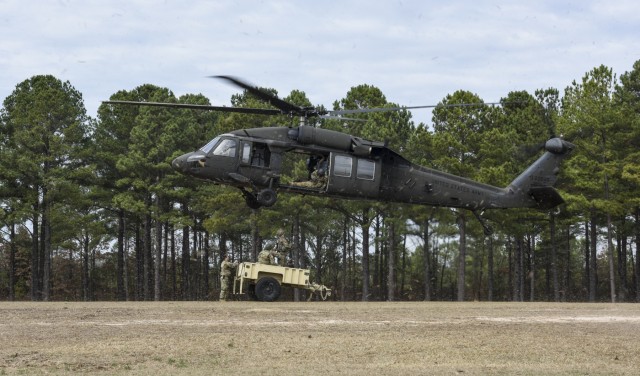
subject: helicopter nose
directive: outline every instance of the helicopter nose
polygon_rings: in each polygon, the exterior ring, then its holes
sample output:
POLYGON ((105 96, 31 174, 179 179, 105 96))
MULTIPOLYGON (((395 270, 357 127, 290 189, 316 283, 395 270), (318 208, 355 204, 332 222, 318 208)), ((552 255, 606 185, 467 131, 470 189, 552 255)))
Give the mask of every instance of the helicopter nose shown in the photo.
POLYGON ((187 154, 185 154, 174 159, 171 164, 173 169, 179 172, 185 172, 187 168, 187 159, 188 157, 191 153, 187 154))

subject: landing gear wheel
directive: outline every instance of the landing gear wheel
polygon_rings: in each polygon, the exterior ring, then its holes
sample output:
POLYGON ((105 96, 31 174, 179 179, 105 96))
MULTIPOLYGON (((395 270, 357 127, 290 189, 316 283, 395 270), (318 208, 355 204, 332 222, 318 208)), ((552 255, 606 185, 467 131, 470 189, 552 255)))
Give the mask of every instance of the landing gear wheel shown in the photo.
POLYGON ((246 193, 245 196, 245 201, 248 207, 252 209, 258 209, 263 206, 254 195, 250 193, 246 193))
POLYGON ((269 207, 273 206, 277 200, 277 193, 272 189, 267 188, 260 191, 257 196, 257 202, 264 206, 269 207))
POLYGON ((279 283, 275 278, 271 277, 264 277, 259 280, 255 286, 255 290, 257 298, 262 301, 267 302, 272 302, 278 299, 280 295, 281 291, 281 287, 279 283))

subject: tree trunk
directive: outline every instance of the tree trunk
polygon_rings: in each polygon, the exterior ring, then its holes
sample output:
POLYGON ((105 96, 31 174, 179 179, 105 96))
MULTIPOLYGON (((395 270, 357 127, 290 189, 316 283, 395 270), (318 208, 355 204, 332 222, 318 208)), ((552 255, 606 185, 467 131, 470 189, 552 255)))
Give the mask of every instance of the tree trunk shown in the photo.
POLYGON ((405 297, 405 279, 407 267, 407 262, 406 258, 407 254, 406 249, 406 236, 403 236, 402 243, 402 263, 401 268, 402 272, 400 275, 400 291, 399 295, 400 299, 404 299, 405 297))
POLYGON ((356 301, 358 286, 357 286, 359 278, 357 272, 357 260, 356 262, 357 256, 356 257, 357 249, 357 241, 356 228, 355 223, 350 229, 351 234, 350 235, 350 270, 352 298, 351 300, 356 301))
MULTIPOLYGON (((189 283, 191 275, 190 270, 190 257, 189 230, 189 226, 184 226, 182 233, 182 253, 181 278, 181 282, 182 300, 190 300, 190 283, 189 283)), ((183 203, 182 212, 185 216, 189 214, 188 209, 186 204, 183 203)))
POLYGON ((144 260, 144 264, 143 268, 144 272, 144 300, 151 300, 153 290, 152 286, 153 280, 153 276, 152 272, 154 269, 153 265, 152 244, 152 221, 151 216, 148 212, 144 217, 144 240, 143 244, 144 260))
POLYGON ((482 253, 484 249, 484 240, 480 246, 474 247, 473 264, 473 287, 472 292, 474 301, 479 301, 480 299, 481 280, 482 276, 481 272, 482 270, 481 262, 482 258, 482 253))
POLYGON ((144 260, 143 241, 141 231, 142 233, 142 224, 137 220, 135 231, 135 247, 136 269, 136 280, 135 278, 136 287, 135 296, 137 301, 144 300, 144 260))
POLYGON ((173 300, 168 294, 169 288, 168 290, 169 269, 168 271, 169 255, 169 238, 171 229, 168 220, 164 220, 163 225, 162 264, 162 276, 161 280, 162 292, 162 300, 166 299, 173 300))
POLYGON ((34 212, 32 238, 31 267, 31 301, 37 301, 41 298, 39 286, 41 282, 41 277, 39 265, 40 244, 39 227, 39 200, 36 200, 34 207, 34 212))
POLYGON ((636 296, 636 302, 640 302, 640 207, 636 207, 634 218, 635 220, 635 243, 636 247, 635 260, 635 267, 634 274, 635 278, 636 296))
POLYGON ((348 218, 345 216, 343 223, 342 240, 342 250, 341 261, 342 265, 341 270, 341 286, 340 301, 346 301, 346 296, 347 274, 348 270, 347 265, 347 254, 349 246, 348 245, 348 233, 347 229, 348 223, 348 218))
POLYGON ((370 221, 369 214, 370 208, 365 208, 367 209, 363 209, 362 220, 362 301, 369 301, 369 282, 370 278, 369 263, 369 239, 370 221))
POLYGON ((551 257, 551 269, 553 281, 553 290, 554 302, 559 302, 560 298, 559 294, 560 294, 558 274, 558 262, 556 242, 556 232, 555 215, 552 213, 550 213, 550 235, 551 257))
POLYGON ((607 255, 609 266, 610 292, 611 298, 611 302, 614 303, 616 302, 616 293, 615 274, 613 240, 612 241, 613 232, 611 220, 611 214, 607 212, 607 245, 608 249, 607 251, 607 255))
POLYGON ((589 224, 589 220, 585 219, 584 226, 585 245, 584 252, 584 273, 585 277, 583 279, 583 285, 586 292, 587 290, 587 296, 584 298, 588 300, 591 294, 590 281, 590 272, 591 274, 590 265, 590 239, 589 224))
POLYGON ((590 263, 589 298, 589 302, 595 302, 597 298, 597 234, 596 215, 595 208, 591 208, 590 239, 590 244, 591 248, 590 253, 590 263))
POLYGON ((89 235, 85 232, 83 247, 86 251, 87 254, 90 254, 89 260, 88 275, 88 280, 89 300, 93 301, 96 300, 96 291, 95 287, 94 274, 97 269, 96 266, 95 247, 90 250, 89 235))
MULTIPOLYGON (((318 281, 317 284, 323 284, 323 276, 322 253, 322 246, 323 248, 321 232, 322 234, 321 225, 318 225, 315 230, 316 235, 315 254, 315 258, 314 262, 316 267, 316 277, 318 281)), ((334 287, 337 288, 337 286, 334 287)))
POLYGON ((45 301, 49 301, 51 297, 51 286, 52 282, 51 273, 52 269, 51 262, 52 253, 51 240, 50 208, 48 190, 43 188, 42 213, 42 251, 43 255, 42 280, 42 299, 45 301))
POLYGON ((171 284, 172 300, 178 300, 177 281, 177 273, 176 250, 175 233, 175 229, 173 225, 170 225, 170 232, 171 230, 170 240, 171 244, 170 247, 171 267, 170 265, 171 284))
POLYGON ((617 247, 616 245, 618 264, 617 262, 618 270, 619 281, 618 296, 620 302, 625 302, 627 298, 627 238, 625 229, 626 228, 624 215, 620 220, 619 231, 616 232, 617 247))
POLYGON ((458 214, 457 219, 459 230, 459 256, 458 260, 457 281, 457 301, 461 302, 465 300, 465 279, 466 257, 466 218, 463 212, 459 210, 458 214))
POLYGON ((156 242, 155 247, 154 274, 154 301, 161 301, 161 283, 162 241, 162 223, 159 219, 159 214, 161 211, 161 200, 159 196, 160 195, 156 195, 156 201, 155 205, 156 209, 156 213, 158 217, 155 221, 155 233, 156 237, 155 242, 156 242))
POLYGON ((203 267, 203 283, 204 299, 209 301, 210 289, 209 274, 210 268, 209 270, 210 252, 209 244, 210 238, 209 240, 210 235, 208 231, 205 231, 204 236, 204 244, 203 267))
POLYGON ((120 301, 124 301, 126 298, 125 294, 124 277, 124 269, 125 265, 124 261, 125 221, 125 214, 123 210, 118 210, 117 214, 118 214, 117 242, 118 249, 117 252, 117 268, 116 272, 117 286, 117 299, 120 301))
POLYGON ((487 289, 488 291, 487 300, 491 302, 494 298, 494 254, 493 239, 493 235, 489 235, 488 239, 489 243, 488 248, 488 278, 487 285, 488 283, 487 289))
POLYGON ((536 278, 535 270, 536 262, 535 253, 536 245, 535 236, 531 236, 529 240, 530 258, 530 269, 529 273, 530 285, 530 301, 533 302, 535 301, 535 276, 536 278))
POLYGON ((572 291, 571 274, 571 226, 567 224, 566 233, 566 241, 565 245, 566 255, 564 271, 563 276, 563 287, 562 302, 566 302, 568 300, 570 291, 572 291))
POLYGON ((514 248, 513 244, 514 240, 512 236, 508 236, 506 246, 508 266, 508 274, 507 278, 508 282, 507 287, 508 285, 508 295, 509 293, 508 299, 513 302, 516 299, 514 293, 515 286, 514 283, 514 274, 515 270, 514 255, 514 248))
MULTIPOLYGON (((300 259, 301 255, 300 246, 300 213, 296 212, 294 219, 292 232, 293 248, 291 252, 291 256, 293 260, 293 264, 295 268, 300 268, 300 259)), ((294 292, 294 301, 298 303, 301 299, 301 290, 295 287, 294 292)))
POLYGON ((251 226, 252 248, 252 257, 251 261, 256 262, 258 255, 262 249, 262 242, 259 234, 258 219, 257 221, 258 215, 258 209, 252 209, 251 220, 251 226))
POLYGON ((387 301, 396 301, 395 291, 396 293, 396 274, 395 267, 396 269, 395 260, 396 260, 395 255, 396 244, 395 239, 395 224, 392 218, 388 218, 387 230, 388 228, 388 247, 387 260, 388 264, 387 287, 387 301))
MULTIPOLYGON (((128 237, 125 236, 124 259, 124 288, 125 300, 130 300, 129 283, 130 279, 129 278, 129 245, 129 241, 128 237)), ((125 227, 126 229, 126 224, 125 227)))
POLYGON ((14 302, 15 298, 15 292, 16 274, 15 276, 16 268, 16 258, 15 227, 15 223, 12 222, 10 226, 10 237, 9 239, 10 243, 9 266, 9 300, 14 302))
POLYGON ((426 220, 423 224, 423 258, 424 280, 424 301, 431 301, 431 269, 430 264, 431 260, 430 251, 429 249, 430 245, 429 220, 426 220))
POLYGON ((514 297, 514 301, 522 302, 524 294, 524 249, 523 238, 521 235, 517 235, 515 241, 515 249, 514 272, 514 291, 513 293, 514 297))
POLYGON ((89 279, 90 281, 89 272, 90 264, 89 260, 89 256, 88 247, 85 247, 83 241, 83 246, 81 247, 82 261, 82 266, 81 270, 82 276, 82 281, 83 301, 90 301, 90 286, 89 279))
MULTIPOLYGON (((616 303, 615 269, 614 264, 614 254, 612 237, 613 235, 611 215, 610 211, 607 211, 606 215, 607 225, 607 254, 609 265, 610 294, 612 303, 616 303)), ((606 170, 604 172, 604 197, 607 202, 610 198, 609 185, 609 179, 606 170)), ((602 164, 606 166, 607 160, 605 152, 607 139, 604 130, 601 137, 603 154, 602 155, 602 164)))
POLYGON ((381 294, 380 287, 382 283, 380 263, 381 254, 380 247, 380 230, 379 215, 375 216, 374 234, 375 232, 374 241, 374 253, 373 262, 374 266, 373 279, 374 293, 378 299, 381 294))

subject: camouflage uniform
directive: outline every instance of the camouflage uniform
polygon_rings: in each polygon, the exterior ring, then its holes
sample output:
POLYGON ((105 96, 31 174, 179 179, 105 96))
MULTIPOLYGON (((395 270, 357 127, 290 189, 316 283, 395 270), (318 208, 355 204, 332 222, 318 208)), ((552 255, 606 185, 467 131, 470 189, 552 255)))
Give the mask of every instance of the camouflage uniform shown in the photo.
POLYGON ((328 181, 327 174, 327 163, 325 159, 321 158, 314 167, 315 169, 311 172, 310 176, 310 180, 301 182, 294 183, 294 185, 309 188, 314 188, 321 189, 325 187, 328 181))
POLYGON ((271 242, 266 245, 264 250, 259 253, 257 262, 261 264, 274 265, 276 264, 275 259, 278 255, 277 251, 274 249, 274 245, 271 242))
POLYGON ((286 266, 286 258, 291 250, 291 246, 290 244, 284 235, 284 229, 279 229, 277 233, 276 247, 279 264, 281 266, 286 266))
POLYGON ((300 182, 296 182, 295 185, 308 188, 316 188, 320 189, 324 187, 327 183, 327 179, 326 175, 321 175, 316 171, 314 171, 311 175, 311 180, 307 181, 300 182))
POLYGON ((221 264, 221 270, 220 274, 221 278, 221 283, 220 300, 223 301, 227 299, 228 295, 229 288, 232 280, 233 274, 233 270, 237 265, 237 263, 233 263, 229 261, 229 257, 227 256, 221 264))

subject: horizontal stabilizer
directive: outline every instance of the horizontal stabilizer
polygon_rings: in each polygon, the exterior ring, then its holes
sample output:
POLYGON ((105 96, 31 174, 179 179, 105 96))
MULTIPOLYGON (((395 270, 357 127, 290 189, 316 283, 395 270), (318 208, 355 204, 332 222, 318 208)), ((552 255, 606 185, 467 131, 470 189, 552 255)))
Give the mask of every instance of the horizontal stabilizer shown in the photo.
POLYGON ((551 209, 565 202, 564 201, 558 192, 552 187, 546 186, 548 187, 530 187, 529 192, 530 196, 537 202, 538 208, 543 209, 551 209))

